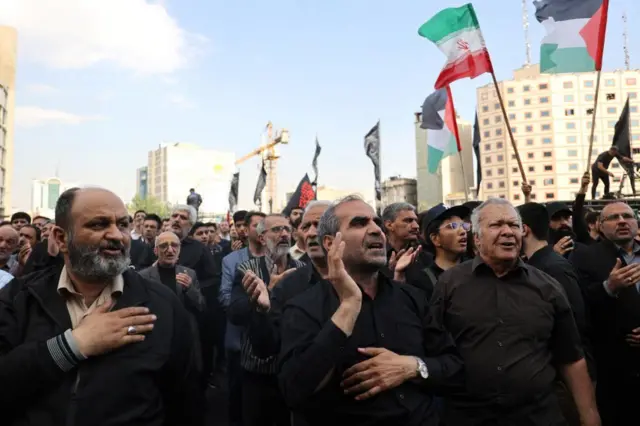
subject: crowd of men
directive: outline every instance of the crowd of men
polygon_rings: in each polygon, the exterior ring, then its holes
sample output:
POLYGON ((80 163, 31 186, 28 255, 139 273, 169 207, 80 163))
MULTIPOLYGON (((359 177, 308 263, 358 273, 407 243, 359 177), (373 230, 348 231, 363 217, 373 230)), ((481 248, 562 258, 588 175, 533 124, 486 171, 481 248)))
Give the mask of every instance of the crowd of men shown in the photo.
MULTIPOLYGON (((639 425, 634 402, 640 400, 640 248, 637 217, 628 205, 614 200, 599 212, 585 211, 584 200, 591 180, 586 174, 572 208, 561 203, 512 205, 502 198, 450 207, 439 205, 421 213, 408 203, 392 203, 378 216, 374 208, 355 195, 336 201, 313 201, 284 215, 238 210, 232 222, 202 223, 193 205, 176 205, 167 219, 145 211, 130 213, 118 197, 104 188, 71 189, 60 195, 53 219, 17 213, 0 226, 0 424, 10 426, 99 425, 184 426, 215 424, 223 411, 233 426, 320 426, 335 425, 480 426, 639 425), (228 392, 228 406, 214 405, 206 394, 212 386, 228 392)), ((524 184, 525 200, 532 189, 524 184)))

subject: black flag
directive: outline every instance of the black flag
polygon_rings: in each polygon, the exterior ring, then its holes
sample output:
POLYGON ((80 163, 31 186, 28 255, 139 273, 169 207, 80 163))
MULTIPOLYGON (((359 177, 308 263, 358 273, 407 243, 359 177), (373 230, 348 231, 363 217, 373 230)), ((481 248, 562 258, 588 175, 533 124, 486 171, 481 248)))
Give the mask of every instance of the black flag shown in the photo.
POLYGON ((229 211, 234 213, 238 203, 239 183, 239 172, 233 174, 228 198, 229 204, 229 211))
POLYGON ((374 166, 375 189, 377 202, 381 202, 381 190, 380 167, 380 148, 379 121, 366 135, 364 139, 364 147, 366 155, 370 158, 374 166))
POLYGON ((476 196, 478 196, 480 190, 482 178, 482 170, 480 156, 480 147, 481 139, 478 119, 477 112, 476 113, 475 118, 473 139, 472 146, 476 159, 476 179, 477 183, 476 196))
POLYGON ((318 158, 321 152, 321 147, 318 140, 317 136, 316 135, 315 146, 315 151, 314 156, 312 162, 312 167, 314 171, 315 175, 314 181, 312 183, 313 187, 317 186, 318 174, 318 163, 317 165, 318 158))
POLYGON ((262 206, 262 193, 266 185, 267 172, 266 171, 264 161, 262 163, 260 174, 257 183, 254 195, 254 204, 258 206, 262 206))
POLYGON ((628 98, 618 121, 615 126, 615 130, 613 140, 613 145, 617 147, 619 154, 625 157, 631 158, 630 135, 629 127, 630 123, 630 115, 629 100, 628 98))
POLYGON ((282 214, 288 217, 291 213, 292 210, 297 208, 302 209, 306 208, 307 204, 311 201, 315 199, 316 195, 309 178, 307 174, 305 174, 290 199, 282 214))

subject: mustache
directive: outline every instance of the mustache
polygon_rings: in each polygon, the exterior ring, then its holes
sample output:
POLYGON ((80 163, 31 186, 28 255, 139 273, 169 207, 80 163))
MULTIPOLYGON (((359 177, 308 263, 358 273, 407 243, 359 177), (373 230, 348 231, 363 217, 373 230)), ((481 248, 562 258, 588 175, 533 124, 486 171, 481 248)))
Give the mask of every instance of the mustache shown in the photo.
POLYGON ((306 243, 308 245, 319 245, 319 239, 316 237, 312 238, 309 238, 306 243))
POLYGON ((120 250, 124 252, 125 248, 124 244, 116 242, 109 242, 104 246, 100 246, 100 250, 120 250))

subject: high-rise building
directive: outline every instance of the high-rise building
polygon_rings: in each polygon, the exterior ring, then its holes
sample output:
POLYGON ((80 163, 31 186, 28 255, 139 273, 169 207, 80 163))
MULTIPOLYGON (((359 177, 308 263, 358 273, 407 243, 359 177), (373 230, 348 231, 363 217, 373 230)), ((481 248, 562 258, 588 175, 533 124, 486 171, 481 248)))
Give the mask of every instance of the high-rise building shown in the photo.
POLYGON ((0 25, 0 216, 5 217, 11 213, 11 192, 13 172, 14 132, 15 86, 17 47, 17 31, 13 28, 0 25))
POLYGON ((417 194, 417 180, 411 178, 391 177, 383 182, 382 181, 381 209, 383 209, 391 204, 401 202, 405 202, 416 206, 418 201, 417 194))
POLYGON ((189 189, 193 188, 203 197, 203 202, 200 208, 200 213, 204 215, 225 214, 229 208, 228 201, 228 196, 230 184, 235 168, 235 157, 233 153, 223 152, 202 148, 196 145, 184 143, 175 143, 162 146, 155 150, 149 152, 147 170, 147 194, 169 204, 185 204, 189 189))
MULTIPOLYGON (((534 65, 515 70, 513 79, 499 82, 499 88, 504 99, 509 120, 528 181, 533 186, 532 199, 539 202, 558 200, 572 200, 579 189, 581 177, 589 168, 587 162, 591 127, 594 111, 596 73, 540 74, 538 65, 534 65)), ((497 197, 506 198, 515 203, 522 202, 521 186, 522 180, 493 83, 477 89, 478 103, 477 108, 481 136, 480 153, 483 176, 480 198, 497 197)), ((633 154, 640 154, 640 122, 638 113, 640 82, 640 70, 620 70, 611 72, 602 72, 591 163, 612 144, 614 129, 628 96, 630 100, 632 147, 633 154)), ((611 192, 619 185, 622 170, 615 160, 610 169, 616 176, 611 183, 611 192)), ((604 188, 600 184, 598 197, 604 188)))
POLYGON ((136 173, 136 195, 140 197, 143 201, 147 198, 148 190, 148 166, 137 168, 136 173))
POLYGON ((65 190, 78 186, 78 185, 62 181, 62 180, 56 177, 52 177, 46 179, 32 180, 32 187, 31 212, 33 216, 39 215, 54 219, 55 215, 55 207, 59 197, 65 190))
POLYGON ((443 159, 437 173, 429 173, 428 166, 427 130, 420 128, 421 120, 421 113, 415 113, 415 128, 418 208, 421 212, 442 202, 452 205, 460 204, 465 201, 465 191, 469 196, 474 184, 473 154, 472 143, 472 124, 458 117, 457 121, 461 147, 460 155, 451 155, 443 159), (460 156, 463 163, 461 164, 460 156))

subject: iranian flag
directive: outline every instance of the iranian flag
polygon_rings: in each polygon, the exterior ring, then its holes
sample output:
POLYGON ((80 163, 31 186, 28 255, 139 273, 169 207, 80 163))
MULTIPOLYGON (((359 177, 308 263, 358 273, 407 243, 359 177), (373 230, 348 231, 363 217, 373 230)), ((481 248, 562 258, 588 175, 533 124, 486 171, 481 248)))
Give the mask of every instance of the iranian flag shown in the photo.
POLYGON ((585 72, 601 70, 606 28, 609 0, 540 0, 534 2, 536 9, 536 18, 545 27, 546 35, 542 41, 540 57, 540 71, 544 73, 562 73, 585 72))
POLYGON ((455 111, 449 86, 438 90, 427 97, 422 107, 421 124, 421 128, 427 129, 427 155, 428 169, 429 173, 436 173, 443 158, 456 153, 461 150, 455 111))
POLYGON ((440 89, 457 80, 468 77, 473 78, 487 72, 492 72, 492 64, 478 22, 472 3, 461 7, 444 9, 420 27, 418 31, 419 35, 428 39, 435 43, 438 47, 447 57, 447 61, 435 84, 435 89, 440 89))

